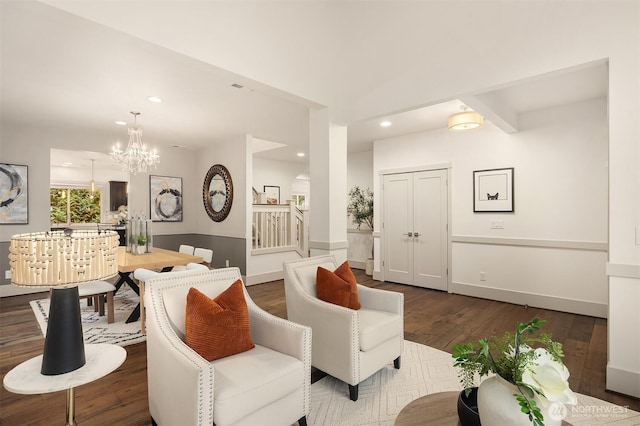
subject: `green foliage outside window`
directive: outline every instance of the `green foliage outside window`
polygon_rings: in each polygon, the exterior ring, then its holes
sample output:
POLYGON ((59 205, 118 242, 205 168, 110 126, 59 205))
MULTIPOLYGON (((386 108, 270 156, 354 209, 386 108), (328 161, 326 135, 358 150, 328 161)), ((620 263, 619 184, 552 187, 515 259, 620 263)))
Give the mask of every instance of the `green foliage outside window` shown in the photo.
POLYGON ((100 223, 101 219, 101 193, 98 189, 93 197, 90 196, 90 190, 82 188, 50 188, 50 201, 51 209, 50 218, 52 224, 70 224, 93 223, 100 223))

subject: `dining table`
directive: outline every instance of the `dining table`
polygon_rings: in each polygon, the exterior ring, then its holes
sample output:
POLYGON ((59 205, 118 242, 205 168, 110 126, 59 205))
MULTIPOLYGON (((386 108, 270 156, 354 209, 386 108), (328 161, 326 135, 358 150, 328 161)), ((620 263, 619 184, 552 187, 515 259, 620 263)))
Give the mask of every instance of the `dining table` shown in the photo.
MULTIPOLYGON (((204 258, 171 250, 153 247, 150 253, 140 254, 135 254, 127 251, 125 247, 118 247, 118 270, 119 278, 115 285, 116 288, 115 293, 126 283, 139 297, 140 301, 125 322, 129 323, 137 321, 141 316, 141 310, 144 309, 143 300, 144 294, 142 288, 133 280, 131 275, 136 269, 141 268, 153 270, 159 269, 163 272, 167 272, 175 266, 186 265, 190 263, 201 263, 204 258)), ((144 321, 144 314, 141 320, 144 321)))

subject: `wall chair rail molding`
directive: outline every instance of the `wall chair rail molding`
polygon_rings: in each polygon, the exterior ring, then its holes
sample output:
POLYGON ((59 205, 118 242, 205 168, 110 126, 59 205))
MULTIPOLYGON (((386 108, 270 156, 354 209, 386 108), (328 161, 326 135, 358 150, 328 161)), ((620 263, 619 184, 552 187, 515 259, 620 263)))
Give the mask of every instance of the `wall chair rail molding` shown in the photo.
POLYGON ((608 252, 608 243, 604 242, 577 241, 565 240, 552 240, 532 239, 516 238, 498 237, 476 236, 467 236, 456 235, 452 236, 452 243, 485 244, 493 245, 514 246, 548 248, 595 251, 608 252))
MULTIPOLYGON (((625 278, 631 278, 640 279, 640 265, 617 264, 611 263, 607 263, 606 268, 606 272, 608 276, 618 277, 625 278)), ((638 281, 639 286, 640 285, 640 281, 638 281)))

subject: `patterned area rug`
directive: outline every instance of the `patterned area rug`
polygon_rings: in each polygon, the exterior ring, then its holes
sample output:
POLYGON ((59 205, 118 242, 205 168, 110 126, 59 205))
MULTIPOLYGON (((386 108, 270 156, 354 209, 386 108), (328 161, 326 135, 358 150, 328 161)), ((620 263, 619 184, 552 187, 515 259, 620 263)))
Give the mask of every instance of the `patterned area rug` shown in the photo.
POLYGON ((439 392, 461 390, 456 370, 453 366, 453 360, 450 354, 430 347, 405 340, 400 369, 396 370, 391 363, 359 385, 359 399, 354 402, 349 399, 348 385, 330 376, 323 378, 311 386, 311 412, 308 420, 311 425, 374 425, 378 426, 392 425, 402 408, 414 400, 424 395, 439 392))
MULTIPOLYGON (((140 332, 140 322, 138 321, 127 324, 125 322, 140 300, 137 294, 127 287, 120 289, 114 297, 114 311, 115 321, 111 324, 107 324, 107 316, 99 316, 92 306, 87 306, 87 299, 80 299, 83 331, 85 343, 109 343, 124 346, 146 341, 146 336, 140 332)), ((49 298, 31 301, 30 304, 43 334, 45 336, 49 311, 49 298)))
MULTIPOLYGON (((359 385, 359 399, 354 402, 349 399, 347 385, 329 375, 311 385, 311 412, 308 418, 309 425, 354 426, 391 426, 402 409, 413 400, 425 395, 440 392, 461 390, 457 371, 453 366, 453 360, 450 354, 430 347, 405 340, 400 370, 394 369, 391 363, 359 385)), ((578 402, 577 406, 567 406, 565 420, 575 426, 636 426, 640 425, 640 413, 585 395, 577 394, 578 402)), ((424 424, 430 424, 426 417, 424 424)))

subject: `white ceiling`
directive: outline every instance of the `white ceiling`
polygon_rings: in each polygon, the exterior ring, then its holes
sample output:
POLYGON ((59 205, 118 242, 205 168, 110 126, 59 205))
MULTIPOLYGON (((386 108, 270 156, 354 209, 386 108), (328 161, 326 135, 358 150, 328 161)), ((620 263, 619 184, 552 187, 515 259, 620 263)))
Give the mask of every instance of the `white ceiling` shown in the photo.
MULTIPOLYGON (((141 111, 139 119, 146 143, 195 149, 222 141, 232 135, 247 133, 264 141, 285 145, 276 149, 263 151, 255 155, 289 161, 308 161, 295 153, 308 151, 308 112, 313 103, 168 49, 40 3, 4 3, 2 7, 1 80, 1 119, 3 123, 23 123, 46 127, 88 130, 95 134, 94 143, 86 149, 106 154, 114 140, 126 142, 126 128, 113 123, 117 120, 131 121, 130 111, 141 111), (159 96, 165 101, 158 104, 146 101, 148 96, 159 96), (233 87, 234 82, 243 85, 241 89, 233 87)), ((446 127, 448 115, 459 111, 463 102, 480 112, 494 124, 506 131, 517 129, 517 114, 548 107, 607 96, 607 62, 600 62, 508 84, 478 93, 471 93, 437 103, 347 124, 349 151, 369 150, 373 140, 446 127), (384 118, 393 124, 385 129, 378 125, 384 118)))

